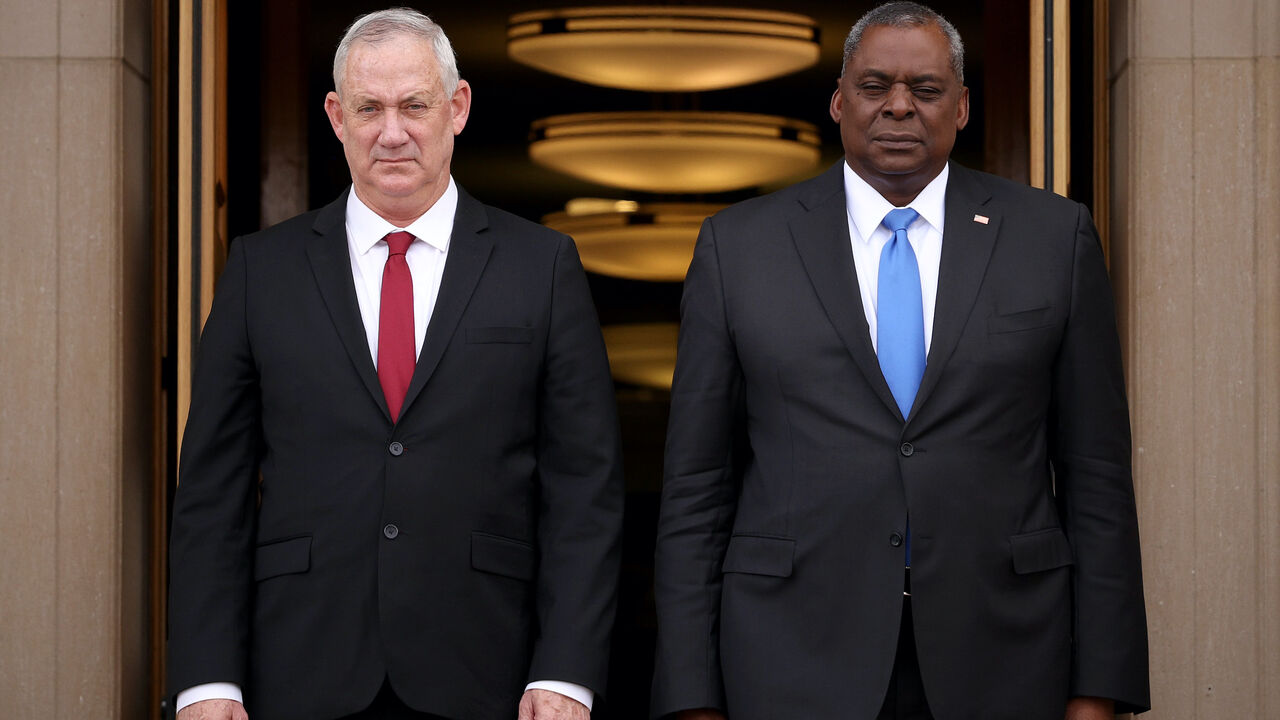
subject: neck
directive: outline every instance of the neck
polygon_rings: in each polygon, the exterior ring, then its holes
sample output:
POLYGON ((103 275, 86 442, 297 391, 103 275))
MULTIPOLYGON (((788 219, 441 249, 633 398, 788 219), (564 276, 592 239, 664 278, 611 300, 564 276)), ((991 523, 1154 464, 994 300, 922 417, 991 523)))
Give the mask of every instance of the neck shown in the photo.
POLYGON ((912 189, 891 189, 879 186, 874 183, 869 183, 875 189, 887 200, 897 208, 902 208, 908 206, 919 194, 923 190, 923 186, 912 189))
POLYGON ((443 195, 448 186, 448 177, 442 182, 433 183, 421 192, 412 196, 401 198, 381 196, 375 193, 366 191, 353 184, 353 191, 364 204, 377 215, 398 228, 405 228, 428 212, 443 195))
POLYGON ((870 186, 895 207, 906 207, 940 174, 945 164, 931 172, 920 172, 902 175, 889 175, 871 172, 865 172, 850 162, 850 168, 870 186))

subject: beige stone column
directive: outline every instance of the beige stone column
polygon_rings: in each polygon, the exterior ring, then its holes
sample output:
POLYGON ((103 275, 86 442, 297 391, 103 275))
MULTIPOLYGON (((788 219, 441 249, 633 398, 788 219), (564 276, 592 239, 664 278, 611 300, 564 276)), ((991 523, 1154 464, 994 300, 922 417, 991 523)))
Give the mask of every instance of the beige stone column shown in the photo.
POLYGON ((147 539, 148 501, 152 481, 153 399, 152 241, 150 214, 150 3, 143 0, 2 0, 0 10, 0 619, 0 715, 17 718, 145 718, 148 711, 147 539))
POLYGON ((1280 0, 1117 0, 1112 3, 1113 197, 1113 275, 1118 295, 1133 417, 1135 464, 1151 641, 1154 718, 1280 718, 1280 173, 1280 0))

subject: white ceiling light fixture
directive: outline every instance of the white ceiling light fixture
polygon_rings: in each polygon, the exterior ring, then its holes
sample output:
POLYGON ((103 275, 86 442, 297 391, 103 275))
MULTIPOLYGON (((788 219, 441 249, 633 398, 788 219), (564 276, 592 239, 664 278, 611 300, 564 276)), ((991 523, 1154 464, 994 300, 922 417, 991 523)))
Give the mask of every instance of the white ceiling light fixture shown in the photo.
POLYGON ((775 116, 733 112, 653 111, 593 113, 554 116, 533 122, 529 154, 536 163, 583 180, 609 186, 655 193, 712 193, 754 187, 797 175, 819 163, 820 137, 816 126, 802 121, 775 116))
POLYGON ((674 374, 679 326, 675 323, 631 323, 604 326, 602 330, 613 377, 618 381, 640 386, 670 391, 674 374))
POLYGON ((588 271, 609 276, 643 281, 666 282, 682 282, 692 257, 694 245, 703 220, 725 206, 705 203, 642 203, 596 199, 576 199, 566 204, 566 210, 543 216, 543 224, 574 237, 584 266, 588 271))
POLYGON ((652 92, 694 92, 751 84, 805 69, 819 61, 819 28, 813 18, 793 13, 765 10, 688 6, 618 6, 610 7, 578 7, 526 12, 508 18, 508 53, 514 60, 544 71, 594 85, 652 92))

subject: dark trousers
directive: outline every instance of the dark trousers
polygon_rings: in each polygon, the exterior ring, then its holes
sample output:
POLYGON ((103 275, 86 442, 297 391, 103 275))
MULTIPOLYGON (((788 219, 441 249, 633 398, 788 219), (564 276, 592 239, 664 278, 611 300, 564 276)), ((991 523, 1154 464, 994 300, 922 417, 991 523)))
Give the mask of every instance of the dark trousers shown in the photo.
POLYGON ((414 710, 408 707, 396 694, 390 684, 389 680, 384 680, 382 687, 371 705, 364 710, 338 720, 448 720, 439 716, 414 710))
POLYGON ((905 596, 898 647, 891 678, 883 705, 876 720, 934 720, 925 696, 916 650, 911 609, 910 596, 905 596))

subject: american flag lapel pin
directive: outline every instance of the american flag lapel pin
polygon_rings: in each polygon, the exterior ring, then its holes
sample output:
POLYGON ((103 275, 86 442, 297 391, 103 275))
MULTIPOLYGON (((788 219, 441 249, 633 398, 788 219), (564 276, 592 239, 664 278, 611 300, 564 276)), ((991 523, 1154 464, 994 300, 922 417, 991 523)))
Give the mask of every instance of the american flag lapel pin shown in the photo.
POLYGON ((984 225, 989 224, 989 218, 986 216, 978 214, 975 214, 973 221, 984 225))

